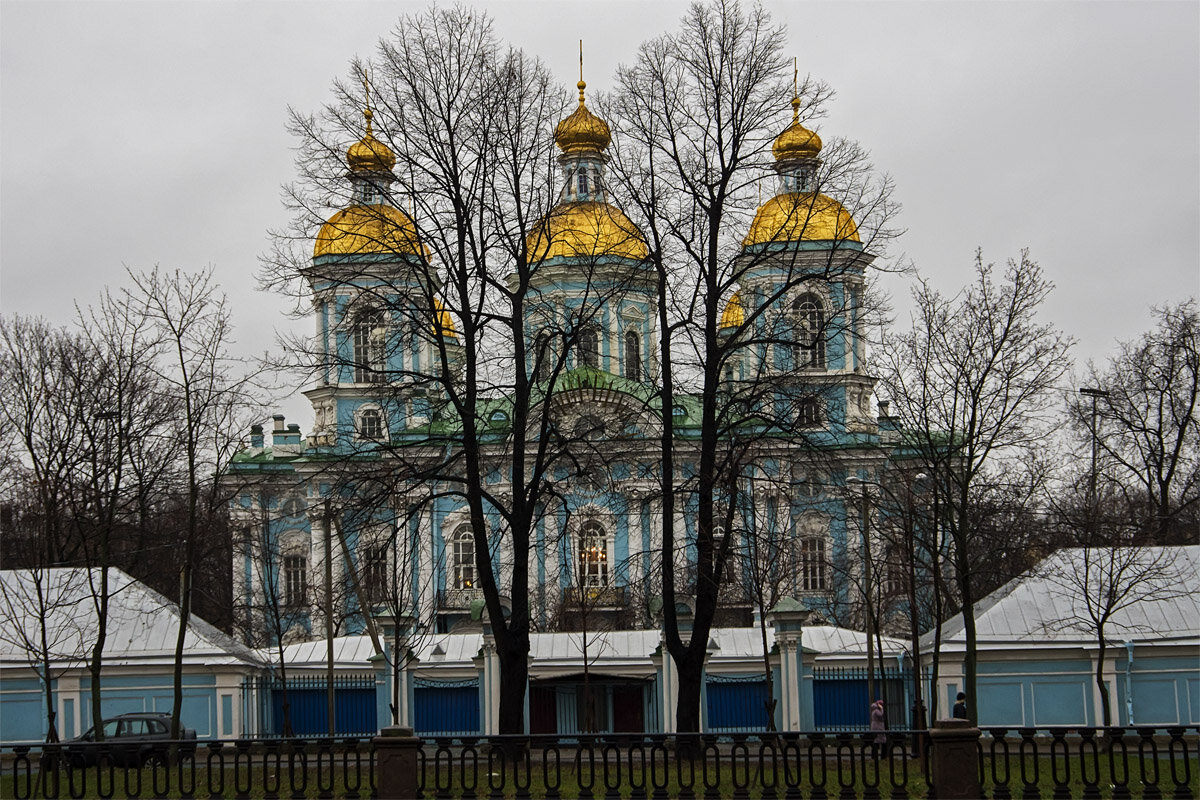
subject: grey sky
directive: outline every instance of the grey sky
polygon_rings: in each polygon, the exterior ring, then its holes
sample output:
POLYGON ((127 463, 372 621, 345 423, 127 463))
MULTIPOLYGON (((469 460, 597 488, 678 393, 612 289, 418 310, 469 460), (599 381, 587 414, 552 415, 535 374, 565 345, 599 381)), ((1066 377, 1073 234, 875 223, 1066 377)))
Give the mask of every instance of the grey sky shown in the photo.
MULTIPOLYGON (((1027 247, 1058 287, 1044 315, 1079 340, 1076 359, 1104 358, 1116 339, 1130 338, 1149 326, 1148 307, 1198 294, 1200 279, 1200 3, 826 3, 772 2, 766 6, 787 26, 800 69, 831 84, 838 94, 818 130, 855 139, 871 151, 877 167, 895 177, 905 233, 891 255, 911 259, 937 286, 951 292, 969 278, 975 247, 997 263, 1027 247)), ((330 83, 356 54, 366 55, 402 14, 425 8, 409 2, 59 2, 3 0, 0 20, 0 310, 69 321, 74 300, 86 305, 123 278, 123 268, 212 266, 233 303, 240 349, 257 353, 270 346, 288 301, 255 291, 256 257, 267 249, 267 229, 287 223, 278 188, 295 175, 285 109, 314 110, 330 98, 330 83)), ((480 2, 493 14, 499 35, 544 60, 565 84, 576 80, 578 38, 584 38, 588 86, 609 89, 616 64, 634 59, 640 41, 674 28, 686 5, 676 2, 480 2)), ((897 279, 885 280, 903 315, 909 287, 897 279)))

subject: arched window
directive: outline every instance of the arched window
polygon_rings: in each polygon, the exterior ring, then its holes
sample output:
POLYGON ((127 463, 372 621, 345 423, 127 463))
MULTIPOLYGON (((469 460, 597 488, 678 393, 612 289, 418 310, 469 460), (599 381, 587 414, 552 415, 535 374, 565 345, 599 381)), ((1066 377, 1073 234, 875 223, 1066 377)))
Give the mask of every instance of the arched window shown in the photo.
POLYGON ((384 429, 382 413, 378 409, 370 408, 362 410, 359 414, 358 427, 358 431, 361 438, 375 440, 383 438, 384 434, 384 429))
POLYGON ((579 195, 588 195, 588 178, 586 170, 580 169, 577 173, 577 186, 579 195))
POLYGON ((581 587, 607 587, 609 583, 608 538, 602 524, 593 521, 584 523, 580 528, 578 561, 579 565, 578 578, 581 587))
POLYGON ((452 589, 476 589, 475 546, 472 528, 468 525, 462 525, 456 529, 452 541, 452 554, 453 580, 452 589))
POLYGON ((805 592, 823 592, 829 590, 829 568, 826 549, 826 541, 824 537, 814 536, 805 538, 800 541, 800 589, 805 592))
POLYGON ((580 329, 578 337, 578 365, 597 368, 599 364, 599 329, 593 325, 589 325, 580 329))
POLYGON ((640 336, 636 330, 630 329, 625 332, 624 338, 625 356, 625 377, 630 380, 639 381, 643 380, 640 336))
POLYGON ((295 553, 283 557, 283 603, 286 608, 298 608, 307 605, 307 573, 308 567, 306 555, 295 553))
POLYGON ((533 357, 533 380, 541 382, 549 380, 552 370, 550 340, 549 334, 539 333, 535 339, 533 357))
POLYGON ((808 427, 817 425, 821 423, 820 403, 817 398, 802 398, 799 402, 797 412, 797 422, 800 427, 808 427))
POLYGON ((370 308, 360 311, 355 315, 352 329, 354 377, 355 382, 373 382, 381 380, 385 365, 385 344, 387 332, 385 314, 379 309, 370 308))
POLYGON ((807 293, 795 299, 792 307, 796 330, 796 351, 795 367, 825 369, 826 358, 825 347, 825 313, 820 299, 815 294, 807 293))

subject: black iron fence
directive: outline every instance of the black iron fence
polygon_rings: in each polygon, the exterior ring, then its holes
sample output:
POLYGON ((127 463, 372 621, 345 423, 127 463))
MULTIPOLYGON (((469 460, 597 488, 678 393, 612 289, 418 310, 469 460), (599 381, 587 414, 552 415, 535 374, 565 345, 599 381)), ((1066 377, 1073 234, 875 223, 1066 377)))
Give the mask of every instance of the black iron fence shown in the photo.
POLYGON ((187 743, 155 742, 154 757, 137 763, 114 758, 114 743, 45 745, 0 747, 0 798, 161 797, 208 798, 598 798, 814 798, 846 800, 905 797, 1076 798, 1080 799, 1197 798, 1197 727, 1166 728, 1050 729, 936 729, 932 732, 740 733, 725 735, 578 735, 568 740, 535 736, 429 738, 382 736, 371 739, 271 739, 201 742, 191 751, 180 748, 187 743))

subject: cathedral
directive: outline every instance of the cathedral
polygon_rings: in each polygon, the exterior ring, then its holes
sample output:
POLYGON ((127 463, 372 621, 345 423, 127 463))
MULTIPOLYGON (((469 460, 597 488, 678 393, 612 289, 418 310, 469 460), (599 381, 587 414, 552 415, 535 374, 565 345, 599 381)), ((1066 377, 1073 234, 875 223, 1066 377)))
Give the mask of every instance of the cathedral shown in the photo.
MULTIPOLYGON (((506 390, 481 394, 475 412, 491 444, 474 454, 454 454, 456 425, 448 396, 467 377, 460 306, 433 277, 437 268, 413 214, 392 200, 397 155, 375 136, 368 106, 363 137, 344 153, 349 201, 320 227, 302 275, 312 295, 314 380, 304 393, 314 409, 310 433, 276 415, 273 430, 253 427, 249 447, 236 457, 225 480, 235 488, 233 585, 240 637, 253 644, 286 644, 368 632, 372 618, 404 618, 431 635, 480 631, 486 617, 472 520, 444 465, 455 458, 479 457, 491 498, 511 497, 505 447, 519 414, 506 390), (421 457, 440 452, 442 472, 422 472, 421 457)), ((659 296, 644 234, 609 194, 609 124, 587 108, 581 79, 578 106, 554 130, 560 168, 557 201, 526 236, 530 272, 523 310, 524 357, 480 349, 474 369, 502 388, 514 382, 500 374, 520 371, 558 417, 554 434, 586 445, 587 455, 559 461, 531 542, 529 608, 532 631, 655 631, 661 624, 661 526, 655 476, 637 456, 654 452, 667 414, 682 448, 704 434, 700 398, 681 391, 667 410, 653 388, 668 379, 659 360, 659 296)), ((747 479, 723 574, 717 627, 749 627, 787 597, 832 622, 853 623, 860 608, 865 533, 856 486, 877 480, 885 458, 886 418, 874 413, 863 332, 865 273, 872 260, 846 207, 818 190, 822 140, 800 122, 797 97, 791 122, 772 143, 777 192, 759 205, 735 259, 736 285, 718 300, 721 342, 745 342, 721 363, 722 384, 770 407, 774 430, 747 479)), ((503 595, 512 557, 505 538, 495 536, 489 555, 503 595)), ((694 529, 686 511, 679 520, 680 568, 686 572, 694 529)), ((487 522, 503 527, 499 508, 487 522)))

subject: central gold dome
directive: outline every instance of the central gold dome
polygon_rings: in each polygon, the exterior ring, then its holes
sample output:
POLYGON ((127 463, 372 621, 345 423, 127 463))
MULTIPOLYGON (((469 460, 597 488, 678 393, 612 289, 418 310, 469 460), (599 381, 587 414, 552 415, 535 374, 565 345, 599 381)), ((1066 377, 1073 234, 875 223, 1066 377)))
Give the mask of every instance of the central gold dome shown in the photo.
POLYGON ((760 207, 742 245, 749 246, 775 242, 818 241, 846 241, 861 242, 856 225, 851 215, 839 202, 822 194, 810 192, 793 192, 779 195, 769 200, 760 207))
POLYGON ((531 261, 541 261, 559 256, 574 257, 614 256, 637 260, 645 259, 648 251, 641 233, 622 211, 607 203, 590 201, 564 204, 554 208, 545 219, 538 223, 526 240, 531 261))
POLYGON ((390 205, 379 204, 368 206, 355 205, 337 212, 322 226, 317 236, 314 249, 314 258, 330 255, 400 254, 423 257, 427 255, 417 236, 414 223, 406 214, 390 205))

